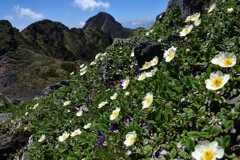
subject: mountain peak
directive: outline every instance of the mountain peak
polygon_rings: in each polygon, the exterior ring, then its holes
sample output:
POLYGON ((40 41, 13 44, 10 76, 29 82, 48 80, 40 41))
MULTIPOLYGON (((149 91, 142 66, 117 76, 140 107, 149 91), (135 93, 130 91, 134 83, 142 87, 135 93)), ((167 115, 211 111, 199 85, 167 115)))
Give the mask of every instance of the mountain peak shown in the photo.
POLYGON ((84 27, 83 28, 84 30, 91 29, 97 29, 101 30, 105 33, 109 34, 112 40, 113 40, 116 38, 125 38, 129 37, 131 32, 127 29, 125 28, 118 22, 109 14, 105 12, 99 12, 98 14, 94 16, 87 20, 87 21, 84 27))

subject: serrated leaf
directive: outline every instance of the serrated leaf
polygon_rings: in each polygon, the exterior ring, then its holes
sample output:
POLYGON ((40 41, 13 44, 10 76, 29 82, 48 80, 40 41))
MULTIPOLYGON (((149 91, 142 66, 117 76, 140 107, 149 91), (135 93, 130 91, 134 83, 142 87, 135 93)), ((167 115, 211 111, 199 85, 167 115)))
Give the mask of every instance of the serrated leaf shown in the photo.
POLYGON ((224 137, 223 143, 224 147, 228 147, 229 146, 231 141, 231 137, 228 135, 224 137))
POLYGON ((170 158, 174 159, 172 158, 176 157, 177 153, 177 150, 176 149, 172 149, 169 154, 170 156, 170 158))
POLYGON ((188 157, 188 153, 183 151, 179 152, 178 151, 178 155, 183 158, 184 158, 188 157))
POLYGON ((151 155, 153 147, 150 145, 148 145, 144 147, 143 150, 144 154, 148 156, 151 155))

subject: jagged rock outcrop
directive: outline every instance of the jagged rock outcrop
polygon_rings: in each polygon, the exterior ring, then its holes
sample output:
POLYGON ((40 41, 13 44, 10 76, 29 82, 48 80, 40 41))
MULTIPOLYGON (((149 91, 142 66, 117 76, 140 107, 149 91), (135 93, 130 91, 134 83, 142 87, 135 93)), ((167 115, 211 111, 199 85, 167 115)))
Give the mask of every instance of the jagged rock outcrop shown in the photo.
POLYGON ((170 11, 170 10, 176 6, 179 6, 181 10, 182 14, 182 18, 184 19, 188 16, 194 14, 194 13, 203 11, 205 7, 208 7, 216 1, 214 0, 169 0, 166 12, 170 11))
POLYGON ((163 53, 161 45, 159 43, 152 41, 147 41, 136 45, 134 49, 134 55, 136 58, 138 62, 138 66, 141 67, 143 66, 145 62, 147 62, 151 61, 156 55, 159 59, 160 62, 163 58, 163 53))
POLYGON ((14 38, 14 29, 10 23, 6 20, 0 20, 0 55, 2 55, 9 51, 15 51, 17 47, 17 44, 14 38))
POLYGON ((122 25, 115 20, 111 15, 104 12, 100 12, 95 16, 91 18, 88 20, 83 28, 84 30, 89 29, 98 29, 104 32, 105 33, 109 34, 112 40, 112 41, 116 38, 127 38, 130 36, 131 32, 130 30, 123 27, 122 26, 122 25))

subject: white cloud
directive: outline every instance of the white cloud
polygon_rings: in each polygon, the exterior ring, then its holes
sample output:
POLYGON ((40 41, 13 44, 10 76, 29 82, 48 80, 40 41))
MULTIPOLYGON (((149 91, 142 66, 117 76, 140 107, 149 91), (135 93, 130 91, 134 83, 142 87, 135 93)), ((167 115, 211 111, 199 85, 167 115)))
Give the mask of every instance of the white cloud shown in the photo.
POLYGON ((105 8, 109 8, 110 4, 111 3, 105 2, 94 0, 74 0, 74 5, 81 8, 82 10, 86 11, 90 10, 88 11, 93 11, 94 9, 102 7, 105 8))
POLYGON ((42 19, 44 17, 43 14, 39 13, 37 13, 28 8, 23 8, 18 5, 14 6, 15 11, 18 13, 21 18, 28 18, 36 20, 37 19, 42 19))
POLYGON ((13 19, 13 17, 9 15, 6 15, 2 18, 10 21, 14 20, 13 19))
POLYGON ((140 22, 131 22, 131 25, 136 26, 137 25, 138 26, 143 24, 140 22))
POLYGON ((86 22, 81 22, 83 21, 79 22, 79 24, 81 27, 85 25, 86 22))

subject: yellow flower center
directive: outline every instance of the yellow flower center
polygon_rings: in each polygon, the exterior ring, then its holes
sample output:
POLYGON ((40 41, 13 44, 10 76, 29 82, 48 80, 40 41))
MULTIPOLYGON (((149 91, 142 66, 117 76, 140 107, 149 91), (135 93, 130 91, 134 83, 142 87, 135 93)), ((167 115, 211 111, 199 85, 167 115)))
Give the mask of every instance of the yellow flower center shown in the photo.
POLYGON ((173 58, 174 57, 174 53, 172 52, 170 52, 168 56, 171 58, 173 58))
POLYGON ((133 135, 132 134, 129 138, 129 142, 131 143, 135 142, 136 137, 133 135))
POLYGON ((149 104, 152 98, 151 97, 147 97, 149 98, 146 98, 146 103, 149 104))
POLYGON ((68 137, 68 135, 64 134, 63 137, 63 139, 67 139, 68 137))
POLYGON ((223 63, 225 66, 228 66, 233 64, 233 59, 232 58, 228 58, 224 60, 223 63))
POLYGON ((190 30, 189 28, 185 28, 184 30, 184 34, 188 34, 190 30))
POLYGON ((155 60, 154 59, 153 64, 157 64, 158 62, 159 61, 155 60))
POLYGON ((146 78, 146 75, 141 75, 141 79, 142 79, 146 78))
POLYGON ((214 152, 211 150, 209 150, 205 152, 204 151, 203 156, 204 160, 212 160, 214 157, 214 152))
POLYGON ((113 116, 115 117, 119 115, 119 111, 113 111, 113 116))
POLYGON ((223 83, 223 78, 222 77, 218 77, 212 80, 212 85, 217 88, 218 87, 220 87, 223 83))

